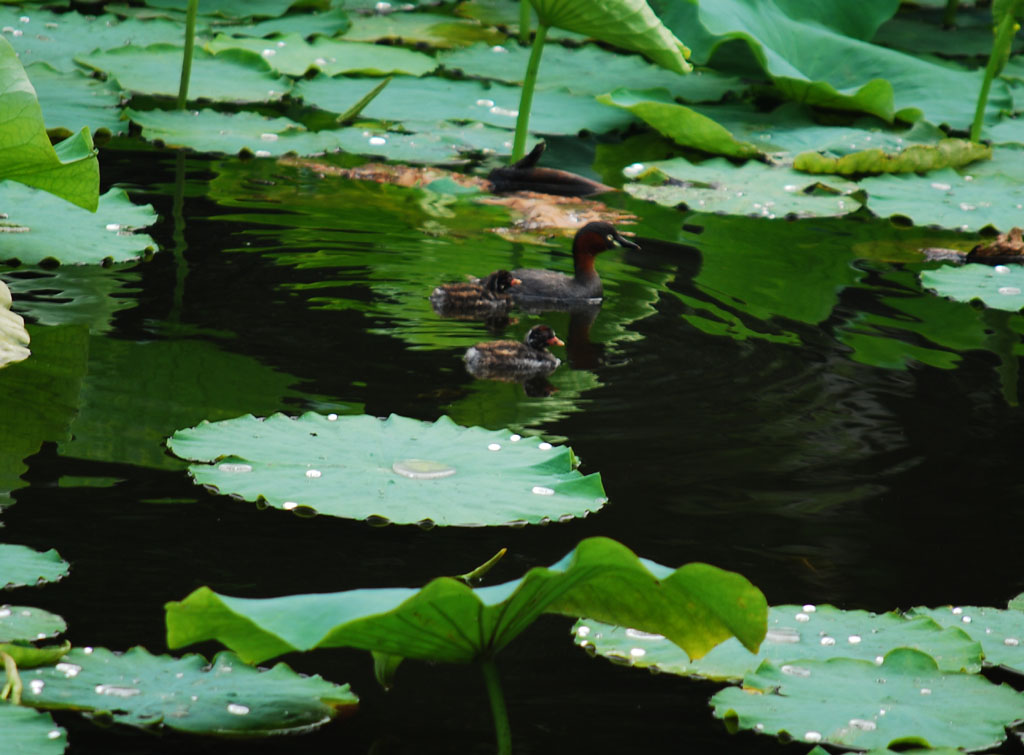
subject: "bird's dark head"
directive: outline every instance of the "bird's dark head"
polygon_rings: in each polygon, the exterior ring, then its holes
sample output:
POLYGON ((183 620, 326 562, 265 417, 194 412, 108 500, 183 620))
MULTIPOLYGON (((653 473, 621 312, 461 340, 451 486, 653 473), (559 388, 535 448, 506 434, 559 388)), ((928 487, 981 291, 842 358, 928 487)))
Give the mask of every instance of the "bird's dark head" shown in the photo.
POLYGON ((514 277, 510 271, 502 269, 494 272, 481 281, 481 283, 485 289, 493 293, 498 294, 504 293, 514 286, 521 285, 520 279, 514 277))
POLYGON ((544 349, 550 345, 556 345, 563 346, 564 342, 556 336, 552 328, 546 325, 536 325, 528 333, 526 339, 526 343, 531 347, 535 349, 544 349))
POLYGON ((574 254, 583 254, 594 255, 617 246, 635 249, 640 249, 640 246, 631 240, 624 237, 609 223, 600 221, 586 224, 576 234, 573 245, 574 254))

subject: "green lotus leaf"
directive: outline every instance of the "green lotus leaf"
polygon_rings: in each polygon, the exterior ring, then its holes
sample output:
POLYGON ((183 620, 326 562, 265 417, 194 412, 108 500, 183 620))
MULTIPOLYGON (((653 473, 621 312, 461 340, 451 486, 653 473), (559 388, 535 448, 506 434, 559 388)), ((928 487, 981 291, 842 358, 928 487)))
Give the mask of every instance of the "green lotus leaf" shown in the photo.
POLYGON ((827 189, 821 188, 812 177, 785 167, 773 167, 752 160, 738 167, 723 158, 715 158, 695 165, 683 158, 668 160, 645 165, 647 179, 660 175, 672 181, 667 185, 629 184, 624 189, 633 196, 671 206, 683 204, 694 210, 727 214, 760 216, 768 219, 787 215, 806 216, 829 216, 844 215, 858 209, 860 203, 845 193, 856 190, 857 185, 842 178, 829 177, 827 189))
POLYGON ((87 128, 93 133, 102 130, 111 134, 128 133, 128 122, 121 117, 120 96, 115 87, 87 75, 81 71, 64 72, 58 71, 46 63, 37 63, 28 67, 27 71, 36 90, 48 133, 66 136, 87 128))
POLYGON ((177 431, 167 444, 180 457, 205 463, 193 464, 189 470, 195 482, 247 500, 263 500, 276 508, 310 511, 349 518, 382 520, 399 523, 429 522, 440 525, 470 526, 541 522, 582 517, 602 507, 607 500, 598 473, 584 476, 575 469, 577 463, 571 449, 520 437, 509 432, 460 427, 445 416, 432 424, 393 415, 384 421, 365 415, 343 417, 308 413, 297 419, 280 414, 261 420, 251 415, 177 431))
MULTIPOLYGON (((397 76, 362 112, 364 117, 399 122, 411 118, 417 121, 472 121, 510 129, 515 127, 521 88, 468 80, 452 80, 429 76, 420 78, 397 76)), ((590 96, 576 96, 561 90, 535 91, 531 124, 531 132, 543 134, 575 134, 585 129, 599 134, 623 128, 633 121, 631 114, 601 105, 590 96)), ((339 77, 320 77, 296 83, 294 94, 309 104, 334 113, 342 113, 370 91, 380 81, 339 77)))
POLYGON ((624 49, 640 52, 659 65, 681 74, 689 72, 691 67, 686 61, 690 51, 661 21, 644 0, 604 0, 600 4, 585 0, 529 0, 541 24, 548 27, 558 27, 595 38, 624 49))
POLYGON ((417 163, 450 163, 464 160, 464 153, 473 152, 508 154, 511 150, 512 132, 478 123, 461 126, 447 122, 407 122, 402 125, 414 133, 394 132, 372 127, 309 131, 300 124, 285 118, 268 118, 251 112, 227 113, 203 110, 197 112, 156 110, 140 111, 128 109, 125 114, 142 128, 142 136, 148 140, 176 147, 186 146, 200 152, 232 154, 246 152, 262 157, 280 156, 285 154, 316 155, 342 150, 348 153, 381 156, 390 160, 417 163))
POLYGON ((729 687, 710 699, 716 716, 725 719, 728 727, 770 734, 786 733, 798 741, 819 742, 860 750, 914 744, 923 747, 960 747, 967 750, 981 750, 996 746, 1006 739, 1006 726, 1024 717, 1024 697, 1006 685, 994 685, 981 675, 941 672, 929 655, 906 647, 890 651, 880 665, 871 661, 837 658, 826 661, 809 661, 777 666, 766 660, 756 673, 744 677, 743 688, 729 687))
MULTIPOLYGON (((993 18, 991 8, 987 6, 971 6, 961 2, 957 8, 955 28, 949 28, 944 24, 945 2, 929 7, 923 3, 901 6, 899 14, 882 24, 871 40, 876 44, 914 54, 930 54, 950 58, 980 58, 989 56, 993 45, 993 18)), ((1024 45, 1024 39, 1017 37, 1014 44, 1014 52, 1019 52, 1024 45)))
MULTIPOLYGON (((200 8, 205 16, 214 16, 230 19, 263 18, 274 18, 282 16, 295 4, 294 0, 206 0, 200 8)), ((184 13, 188 5, 188 0, 151 0, 147 5, 158 8, 184 13)), ((330 1, 315 0, 302 4, 306 7, 316 7, 325 11, 330 5, 330 1)))
POLYGON ((108 50, 128 45, 144 46, 157 43, 182 44, 183 25, 163 19, 151 19, 143 22, 135 19, 122 19, 110 14, 83 15, 73 10, 65 13, 56 13, 36 7, 29 12, 14 4, 0 6, 0 26, 15 29, 14 33, 3 35, 17 51, 22 64, 26 66, 41 61, 60 71, 71 72, 77 69, 74 58, 97 50, 108 50))
MULTIPOLYGON (((312 13, 291 12, 286 15, 254 22, 230 25, 230 33, 252 37, 264 37, 292 33, 298 33, 305 37, 324 35, 329 38, 342 34, 348 30, 351 24, 350 18, 340 3, 328 10, 322 10, 312 13)), ((123 5, 118 12, 127 12, 123 5)))
POLYGON ((34 641, 54 638, 65 631, 67 627, 63 618, 42 609, 33 607, 9 605, 1 605, 0 610, 0 643, 4 643, 16 641, 34 641))
POLYGON ((420 76, 434 70, 438 64, 435 59, 425 54, 400 47, 330 39, 319 36, 310 44, 297 32, 273 39, 251 37, 242 38, 220 34, 204 47, 215 55, 226 49, 243 49, 260 55, 272 68, 280 73, 300 77, 313 68, 330 76, 346 73, 359 73, 369 75, 382 75, 398 73, 420 76))
POLYGON ((402 588, 362 589, 330 594, 299 595, 270 599, 242 599, 220 595, 203 586, 181 601, 166 604, 169 647, 177 647, 208 639, 216 639, 250 662, 258 662, 294 650, 334 647, 350 647, 430 661, 464 663, 490 659, 544 613, 612 619, 663 634, 696 658, 732 635, 754 650, 764 637, 766 606, 763 595, 742 576, 705 564, 691 563, 674 570, 637 557, 628 548, 608 538, 587 538, 554 566, 533 568, 517 581, 473 589, 458 579, 439 577, 419 590, 402 588))
POLYGON ((917 607, 910 611, 909 615, 930 617, 944 626, 956 627, 964 631, 981 644, 986 665, 1000 666, 1018 673, 1024 673, 1024 613, 1011 600, 1010 609, 998 609, 991 607, 963 606, 934 608, 917 607))
MULTIPOLYGON (((905 54, 869 43, 870 30, 894 13, 897 4, 888 0, 851 6, 839 0, 808 5, 756 0, 716 0, 712 2, 672 3, 662 0, 655 4, 669 27, 682 33, 693 50, 693 60, 704 64, 721 44, 730 40, 744 41, 779 91, 788 99, 816 106, 869 113, 891 122, 895 117, 912 122, 922 116, 933 123, 966 130, 974 117, 975 94, 981 87, 982 71, 969 71, 947 61, 938 62, 905 54), (950 97, 949 92, 971 92, 972 96, 950 97)), ((1006 82, 995 81, 988 107, 994 119, 1001 110, 1013 110, 1006 82)))
POLYGON ((652 99, 644 93, 618 90, 612 93, 599 96, 597 101, 627 110, 678 144, 714 154, 740 158, 754 157, 762 154, 756 145, 736 140, 729 131, 713 120, 688 107, 659 99, 652 99))
POLYGON ((435 14, 414 12, 397 12, 380 15, 360 16, 353 18, 351 26, 344 36, 345 41, 373 42, 384 39, 397 39, 409 44, 423 43, 439 49, 482 42, 489 44, 501 44, 507 35, 473 21, 435 14))
POLYGON ((193 653, 182 658, 153 655, 140 646, 118 655, 104 648, 74 648, 56 666, 22 671, 23 705, 46 709, 74 709, 109 718, 114 722, 142 728, 164 727, 192 733, 238 736, 264 736, 308 731, 327 723, 332 717, 358 706, 358 699, 346 685, 336 685, 316 676, 301 676, 282 663, 263 671, 244 664, 233 653, 221 652, 211 662, 193 653))
MULTIPOLYGON (((728 94, 743 92, 748 86, 740 78, 726 75, 707 69, 695 71, 687 76, 681 76, 672 71, 649 63, 640 56, 612 52, 591 43, 578 48, 556 44, 546 44, 536 84, 537 89, 564 89, 575 94, 599 95, 620 88, 644 89, 663 88, 674 97, 679 97, 689 102, 716 102, 728 94), (600 76, 592 75, 600 70, 600 76)), ((465 75, 521 85, 530 53, 530 49, 516 45, 500 46, 478 44, 440 53, 437 60, 450 70, 461 70, 465 75)))
MULTIPOLYGON (((0 501, 4 501, 10 492, 27 484, 21 477, 26 470, 25 458, 38 452, 42 442, 63 440, 69 436, 71 422, 78 409, 80 381, 88 366, 88 330, 83 326, 31 327, 33 358, 5 368, 0 385, 0 413, 5 419, 0 425, 0 501)), ((37 559, 33 552, 18 546, 10 546, 16 556, 25 551, 26 558, 37 559)), ((3 573, 3 556, 0 550, 0 579, 3 573)), ((34 585, 38 575, 30 575, 26 578, 34 585)), ((48 558, 42 561, 52 570, 48 558)))
POLYGON ((12 300, 10 290, 4 282, 0 279, 0 368, 27 359, 31 352, 28 346, 30 342, 30 337, 24 325, 24 320, 21 316, 10 311, 12 300))
POLYGON ((0 544, 0 589, 15 587, 31 586, 58 581, 68 574, 69 566, 53 548, 43 553, 22 545, 0 544))
MULTIPOLYGON (((52 147, 46 132, 43 116, 35 91, 16 53, 6 38, 0 40, 0 142, 5 148, 0 151, 0 181, 8 179, 43 190, 90 211, 96 210, 99 184, 98 160, 87 128, 52 147)), ((7 192, 10 183, 0 186, 0 192, 7 192)))
MULTIPOLYGON (((215 56, 201 49, 196 49, 193 56, 189 92, 190 100, 204 99, 221 102, 272 102, 280 100, 291 89, 291 81, 273 73, 266 61, 258 54, 239 49, 227 50, 215 56)), ((115 78, 122 87, 133 92, 161 96, 176 96, 179 89, 183 48, 174 45, 157 44, 146 47, 128 46, 77 57, 77 62, 115 78)))
POLYGON ((0 702, 0 727, 4 734, 4 747, 13 753, 32 753, 38 755, 59 755, 65 751, 68 743, 66 730, 56 725, 49 713, 37 711, 32 708, 0 702))
POLYGON ((35 668, 42 666, 52 666, 71 650, 71 644, 68 640, 59 645, 52 645, 40 647, 18 641, 14 643, 0 643, 0 651, 9 655, 19 669, 35 668))
POLYGON ((992 159, 991 147, 961 139, 943 139, 934 145, 912 145, 894 155, 877 148, 859 151, 839 157, 826 156, 816 152, 807 152, 796 156, 793 166, 796 170, 812 173, 837 173, 842 175, 892 173, 922 173, 947 168, 957 168, 979 160, 992 159))
POLYGON ((939 295, 963 302, 979 300, 991 308, 1016 312, 1024 307, 1024 267, 980 264, 966 264, 962 266, 945 266, 932 270, 921 271, 921 282, 924 287, 935 290, 939 295))
POLYGON ((34 325, 87 324, 90 333, 97 334, 109 332, 113 326, 113 319, 117 313, 138 306, 138 297, 124 295, 139 293, 140 270, 126 269, 127 265, 115 266, 83 265, 64 265, 54 268, 32 270, 32 274, 24 276, 12 275, 8 282, 19 311, 34 325))
POLYGON ((576 644, 615 662, 687 676, 697 676, 717 680, 740 681, 747 673, 754 673, 765 659, 777 665, 806 660, 821 661, 839 657, 874 661, 896 647, 910 647, 930 654, 942 670, 976 673, 981 670, 981 646, 964 632, 956 628, 945 628, 925 616, 910 620, 895 612, 875 614, 864 611, 846 611, 827 605, 770 607, 767 633, 758 653, 754 656, 734 639, 727 640, 700 659, 691 661, 677 647, 662 636, 581 619, 574 628, 576 644))
POLYGON ((151 205, 134 205, 122 189, 112 188, 100 198, 97 211, 93 213, 63 203, 46 193, 9 183, 0 185, 0 202, 8 216, 8 222, 28 230, 10 235, 0 256, 4 261, 17 260, 24 264, 32 264, 55 259, 64 264, 99 264, 108 261, 119 262, 137 259, 157 246, 152 238, 134 230, 154 224, 157 217, 151 205))

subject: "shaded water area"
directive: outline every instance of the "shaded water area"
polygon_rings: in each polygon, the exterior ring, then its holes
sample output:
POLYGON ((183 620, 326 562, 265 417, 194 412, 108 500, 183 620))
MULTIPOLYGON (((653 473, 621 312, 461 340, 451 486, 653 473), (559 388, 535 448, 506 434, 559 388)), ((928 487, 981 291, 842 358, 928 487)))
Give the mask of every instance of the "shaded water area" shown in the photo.
MULTIPOLYGON (((33 337, 33 357, 0 375, 45 409, 50 436, 28 456, 4 518, 4 542, 58 549, 73 569, 60 584, 12 593, 6 600, 44 607, 65 617, 73 644, 165 651, 163 604, 205 584, 225 594, 252 597, 426 583, 433 576, 466 572, 506 545, 510 553, 489 578, 498 583, 559 559, 585 536, 613 536, 646 558, 673 566, 697 559, 743 573, 772 603, 826 603, 875 611, 955 603, 1001 606, 1024 588, 1018 459, 1024 427, 1019 370, 1021 316, 949 301, 921 289, 918 247, 957 244, 957 235, 867 219, 796 221, 721 217, 668 210, 615 195, 608 202, 638 215, 639 252, 614 250, 598 259, 606 300, 592 325, 561 313, 518 315, 500 333, 518 340, 532 325, 547 321, 567 343, 549 395, 528 395, 521 385, 473 380, 462 368, 463 350, 494 335, 481 323, 438 319, 426 299, 436 283, 506 266, 571 268, 567 238, 546 247, 506 240, 486 229, 510 224, 505 211, 426 192, 329 177, 267 161, 187 162, 181 210, 175 211, 175 158, 162 153, 122 154, 104 165, 104 177, 154 205, 162 220, 151 232, 163 250, 147 262, 110 269, 21 267, 3 271, 33 337), (382 527, 324 516, 305 518, 206 493, 162 447, 167 434, 202 420, 308 410, 456 421, 568 441, 582 460, 584 473, 600 471, 611 503, 585 520, 517 529, 382 527)), ((729 735, 706 704, 719 685, 617 666, 573 647, 569 619, 545 616, 499 656, 517 752, 805 752, 753 734, 729 735)), ((406 662, 389 694, 377 687, 367 653, 323 651, 282 659, 299 670, 350 684, 362 700, 360 713, 301 739, 233 742, 102 729, 68 712, 55 716, 69 730, 70 752, 492 752, 491 718, 477 669, 406 662)))

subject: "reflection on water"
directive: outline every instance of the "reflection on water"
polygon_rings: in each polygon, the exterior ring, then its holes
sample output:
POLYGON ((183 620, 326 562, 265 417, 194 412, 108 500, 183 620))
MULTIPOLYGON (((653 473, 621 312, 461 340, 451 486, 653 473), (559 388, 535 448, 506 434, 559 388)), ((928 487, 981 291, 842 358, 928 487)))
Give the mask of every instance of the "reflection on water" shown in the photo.
MULTIPOLYGON (((597 260, 606 298, 594 311, 512 313, 501 333, 490 333, 485 323, 437 318, 427 298, 436 284, 504 267, 572 268, 565 239, 544 247, 506 240, 486 230, 509 224, 505 211, 427 192, 331 179, 257 160, 207 164, 185 193, 186 271, 179 279, 165 253, 129 269, 20 269, 4 273, 33 336, 31 359, 0 371, 0 484, 18 503, 5 511, 4 540, 59 550, 72 564, 71 577, 26 599, 66 616, 76 644, 164 647, 162 604, 206 583, 227 594, 259 596, 424 582, 435 575, 462 573, 506 545, 511 555, 494 570, 498 582, 557 559, 585 535, 612 535, 661 564, 701 560, 744 572, 774 603, 811 601, 874 610, 949 603, 1000 604, 1024 588, 1024 565, 1016 537, 1024 524, 1017 460, 1024 424, 1019 402, 1022 317, 943 299, 920 289, 918 246, 955 246, 956 239, 876 221, 773 221, 687 215, 616 197, 639 215, 640 252, 609 251, 597 260), (397 414, 569 439, 586 472, 600 471, 611 503, 585 520, 517 530, 380 528, 321 517, 306 519, 202 493, 164 452, 160 439, 201 419, 280 411, 360 412, 397 414), (462 367, 466 347, 496 337, 518 339, 542 321, 567 341, 562 365, 539 386, 475 380, 462 367)), ((526 752, 573 748, 625 752, 654 733, 711 752, 748 752, 749 740, 730 739, 706 714, 707 689, 591 661, 564 639, 569 624, 552 617, 512 647, 517 660, 503 668, 517 741, 526 752)), ((398 742, 389 752, 489 751, 492 733, 475 674, 408 663, 387 700, 380 696, 362 654, 288 658, 303 670, 352 683, 366 702, 360 716, 303 742, 310 752, 365 751, 387 730, 398 742)), ((98 737, 95 751, 120 751, 108 736, 71 723, 75 738, 98 737)), ((134 156, 122 169, 166 175, 166 165, 134 156)), ((168 218, 170 196, 149 195, 168 218)), ((154 230, 160 240, 174 237, 167 223, 154 230)), ((757 743, 765 752, 782 753, 781 744, 757 743)), ((173 745, 147 739, 147 751, 173 745)))

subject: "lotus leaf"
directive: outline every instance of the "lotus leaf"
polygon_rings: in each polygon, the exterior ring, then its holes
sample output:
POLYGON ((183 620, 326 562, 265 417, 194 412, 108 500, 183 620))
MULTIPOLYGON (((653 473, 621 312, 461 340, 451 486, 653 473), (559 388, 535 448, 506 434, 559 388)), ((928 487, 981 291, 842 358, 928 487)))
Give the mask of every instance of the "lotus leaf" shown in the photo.
POLYGON ((505 40, 505 34, 472 21, 441 15, 426 13, 397 12, 383 15, 360 16, 353 19, 351 27, 345 34, 344 40, 371 42, 383 39, 398 39, 408 44, 424 43, 437 48, 445 48, 482 42, 489 44, 498 44, 505 40))
POLYGON ((351 23, 348 15, 340 3, 326 11, 322 10, 315 13, 290 13, 286 15, 253 23, 232 24, 229 31, 233 34, 254 37, 263 37, 291 33, 298 33, 306 37, 313 35, 323 35, 331 37, 341 34, 350 28, 351 23))
POLYGON ((895 154, 889 154, 878 148, 865 150, 838 157, 832 157, 813 152, 798 155, 794 161, 794 169, 810 173, 837 173, 842 175, 892 173, 921 173, 946 168, 957 168, 979 160, 991 159, 992 151, 990 147, 961 139, 943 139, 934 145, 913 145, 895 154))
MULTIPOLYGON (((216 16, 229 19, 262 18, 275 18, 283 15, 295 4, 293 0, 206 0, 201 7, 203 14, 207 16, 216 16)), ((148 0, 147 5, 155 8, 159 8, 182 13, 187 9, 188 0, 148 0)), ((322 0, 303 4, 309 7, 318 7, 325 10, 331 4, 322 0)))
POLYGON ((628 184, 625 188, 630 195, 671 206, 683 204, 694 210, 727 214, 760 216, 769 219, 788 215, 807 216, 845 215, 859 208, 860 202, 844 194, 856 189, 857 185, 844 179, 831 177, 828 182, 830 188, 822 189, 812 177, 785 167, 771 167, 759 162, 749 161, 738 168, 721 157, 694 164, 681 157, 671 160, 646 164, 647 176, 661 174, 673 182, 662 186, 639 183, 628 184))
POLYGON ((1016 266, 994 266, 983 264, 967 264, 957 267, 947 265, 933 270, 925 270, 921 272, 921 282, 924 287, 935 290, 938 294, 958 301, 967 302, 979 300, 991 308, 1016 312, 1024 307, 1024 267, 1016 266))
MULTIPOLYGON (((989 56, 993 45, 993 15, 990 7, 960 3, 957 11, 955 28, 946 27, 943 19, 946 3, 942 2, 940 7, 925 7, 920 2, 913 7, 904 4, 899 14, 882 24, 871 41, 877 44, 916 54, 932 54, 944 57, 964 58, 989 56)), ((1019 52, 1024 39, 1016 38, 1014 49, 1019 52)))
POLYGON ((59 755, 64 752, 67 746, 67 731, 55 724, 50 714, 27 707, 0 702, 0 728, 3 732, 5 749, 12 753, 31 753, 35 755, 59 755))
POLYGON ((0 279, 0 367, 22 361, 31 354, 29 347, 30 337, 24 326, 24 319, 11 311, 12 299, 10 291, 6 284, 0 279))
POLYGON ((4 36, 15 48, 23 65, 43 61, 59 71, 70 72, 78 69, 73 58, 98 50, 108 50, 128 45, 144 46, 157 43, 181 44, 183 32, 180 24, 161 19, 152 19, 144 22, 132 19, 121 19, 111 14, 83 15, 73 10, 65 13, 55 13, 35 6, 28 14, 24 8, 7 4, 0 6, 0 26, 15 30, 4 36))
POLYGON ((964 606, 933 608, 916 607, 909 614, 929 616, 944 626, 952 626, 964 630, 981 644, 986 665, 1000 666, 1024 674, 1024 613, 1011 600, 1010 609, 998 609, 991 607, 964 606))
POLYGON ((138 302, 136 297, 124 295, 137 293, 141 275, 138 270, 117 269, 95 265, 67 265, 44 270, 37 268, 22 277, 23 271, 13 271, 8 280, 9 288, 18 304, 18 308, 34 325, 88 324, 90 333, 95 334, 109 332, 115 313, 135 307, 138 302))
POLYGON ((574 629, 576 644, 616 662, 688 676, 697 676, 717 680, 740 681, 747 673, 754 673, 762 661, 768 660, 777 665, 806 660, 826 660, 839 657, 874 661, 896 647, 910 647, 927 653, 935 659, 941 670, 977 673, 981 668, 981 646, 964 632, 954 628, 944 628, 926 617, 909 620, 895 611, 879 615, 863 611, 844 611, 828 605, 788 606, 774 606, 769 610, 767 634, 758 654, 753 656, 734 639, 727 640, 700 659, 691 661, 673 644, 660 636, 586 620, 579 621, 574 629))
POLYGON ((62 617, 39 608, 23 606, 3 605, 0 608, 0 643, 19 641, 36 641, 55 637, 67 630, 66 624, 62 617))
POLYGON ((221 652, 210 662, 195 653, 181 658, 153 655, 139 646, 119 655, 104 648, 74 648, 56 666, 22 671, 23 705, 46 709, 70 708, 110 717, 117 723, 146 728, 165 726, 175 730, 203 734, 262 736, 308 731, 357 706, 359 701, 346 685, 335 685, 318 676, 302 677, 283 663, 262 671, 242 663, 233 653, 221 652))
MULTIPOLYGON (((597 95, 619 88, 648 89, 658 87, 689 102, 716 102, 730 93, 741 93, 748 85, 737 77, 729 76, 705 69, 683 76, 648 62, 638 55, 616 54, 592 43, 578 48, 549 43, 545 46, 536 84, 537 89, 564 89, 575 94, 597 95), (600 71, 600 76, 595 76, 594 71, 600 71)), ((529 49, 515 45, 497 46, 479 44, 439 54, 438 59, 447 69, 464 71, 465 75, 490 79, 512 84, 521 84, 530 53, 529 49)))
POLYGON ((267 39, 254 37, 240 38, 221 34, 206 45, 206 49, 215 54, 228 49, 241 49, 260 54, 275 71, 300 78, 313 68, 332 77, 342 73, 359 73, 373 75, 400 73, 418 76, 428 73, 437 67, 437 61, 428 55, 399 47, 335 40, 318 37, 310 44, 297 32, 274 39, 267 39))
POLYGON ((691 563, 674 570, 637 557, 622 544, 606 538, 592 538, 581 541, 566 557, 549 568, 535 567, 517 581, 473 589, 455 578, 439 577, 419 590, 401 588, 363 589, 330 594, 298 595, 269 599, 243 599, 220 595, 203 586, 180 602, 167 603, 168 644, 173 648, 208 639, 219 640, 250 662, 258 662, 290 651, 332 647, 351 647, 429 661, 467 663, 490 659, 544 613, 612 619, 663 634, 696 658, 732 635, 754 651, 764 637, 766 608, 763 595, 742 576, 705 564, 691 563))
POLYGON ((860 750, 915 744, 922 747, 959 747, 969 750, 981 750, 996 746, 1006 739, 1005 727, 1024 717, 1024 697, 1006 685, 994 685, 981 675, 940 672, 931 656, 907 647, 890 651, 881 663, 837 657, 827 661, 807 661, 777 666, 766 660, 756 673, 744 677, 743 688, 731 687, 716 694, 711 700, 715 715, 732 727, 770 734, 786 733, 800 741, 825 743, 860 750))
POLYGON ((28 67, 27 71, 36 90, 48 132, 65 136, 88 127, 94 133, 103 130, 111 134, 128 133, 128 122, 121 117, 119 92, 107 82, 102 82, 79 71, 59 72, 46 63, 37 63, 28 67))
MULTIPOLYGON (((418 121, 436 120, 471 121, 512 129, 518 114, 520 88, 498 84, 486 85, 481 82, 466 80, 458 81, 432 77, 420 78, 397 76, 363 111, 363 116, 388 121, 403 121, 411 117, 418 121)), ((633 119, 630 114, 603 106, 590 97, 575 96, 560 90, 535 91, 531 132, 545 134, 575 134, 585 129, 599 134, 626 127, 633 119)), ((309 104, 334 113, 342 113, 380 82, 363 79, 317 77, 296 84, 294 94, 309 104)))
POLYGON ((1018 178, 1000 174, 982 175, 972 168, 973 176, 963 176, 951 169, 933 172, 926 176, 906 175, 888 175, 864 178, 859 184, 868 194, 867 207, 879 217, 901 216, 910 218, 917 224, 931 224, 964 230, 975 231, 989 225, 1005 231, 1021 222, 1021 208, 1024 204, 1024 191, 1018 178))
MULTIPOLYGON (((821 107, 867 112, 890 122, 897 117, 911 122, 923 116, 932 123, 967 129, 973 118, 975 102, 973 97, 949 97, 948 92, 978 92, 982 79, 982 71, 969 71, 948 62, 934 62, 868 43, 863 33, 893 14, 896 4, 889 0, 861 9, 839 2, 815 3, 811 9, 805 3, 767 2, 760 0, 708 0, 698 3, 664 3, 667 26, 683 34, 692 48, 694 60, 704 64, 720 44, 733 38, 744 41, 782 94, 789 99, 821 107), (850 28, 858 28, 858 38, 847 35, 850 28)), ((1012 109, 1009 92, 1004 82, 996 81, 988 105, 991 113, 1012 109)))
MULTIPOLYGON (((98 163, 88 128, 52 147, 46 132, 42 112, 33 87, 14 50, 4 37, 0 37, 0 142, 5 148, 0 151, 0 181, 8 179, 43 190, 93 212, 97 205, 99 178, 98 163)), ((0 187, 0 192, 8 191, 9 183, 0 187)))
POLYGON ((599 96, 597 101, 627 110, 678 144, 699 149, 705 152, 739 158, 758 156, 762 154, 756 145, 736 140, 729 131, 711 119, 688 107, 659 99, 652 99, 642 93, 616 91, 611 94, 599 96))
POLYGON ((276 508, 304 510, 349 518, 382 520, 400 523, 428 522, 440 525, 470 526, 544 522, 582 517, 602 507, 606 501, 599 474, 584 476, 575 469, 577 461, 569 447, 559 447, 502 431, 460 427, 445 416, 432 424, 393 415, 384 421, 364 415, 343 417, 308 413, 297 419, 280 414, 261 420, 251 415, 177 431, 167 443, 177 456, 205 463, 193 464, 189 470, 195 482, 250 500, 264 500, 276 508))
POLYGON ((15 587, 29 586, 58 581, 68 574, 69 566, 53 548, 43 553, 22 545, 0 544, 0 589, 15 587))
MULTIPOLYGON (((193 56, 189 93, 190 100, 204 99, 221 102, 272 102, 280 100, 292 87, 291 81, 274 74, 265 60, 258 54, 239 49, 227 50, 215 56, 196 48, 193 56)), ((179 88, 183 49, 173 45, 158 44, 145 47, 128 46, 77 57, 75 61, 115 78, 122 87, 133 92, 161 96, 176 96, 179 88)))
POLYGON ((122 189, 112 188, 99 199, 98 209, 93 214, 66 204, 46 193, 8 183, 0 185, 0 201, 11 223, 27 228, 27 232, 10 235, 0 255, 4 261, 17 260, 24 264, 36 264, 44 260, 56 260, 66 264, 99 264, 108 261, 118 262, 137 259, 156 245, 152 238, 134 230, 154 224, 156 217, 151 205, 134 205, 122 189))
POLYGON ((546 27, 557 27, 596 38, 624 49, 640 52, 659 65, 681 74, 689 72, 691 67, 686 61, 690 51, 661 21, 644 0, 605 0, 599 4, 581 0, 529 0, 541 24, 546 27))

